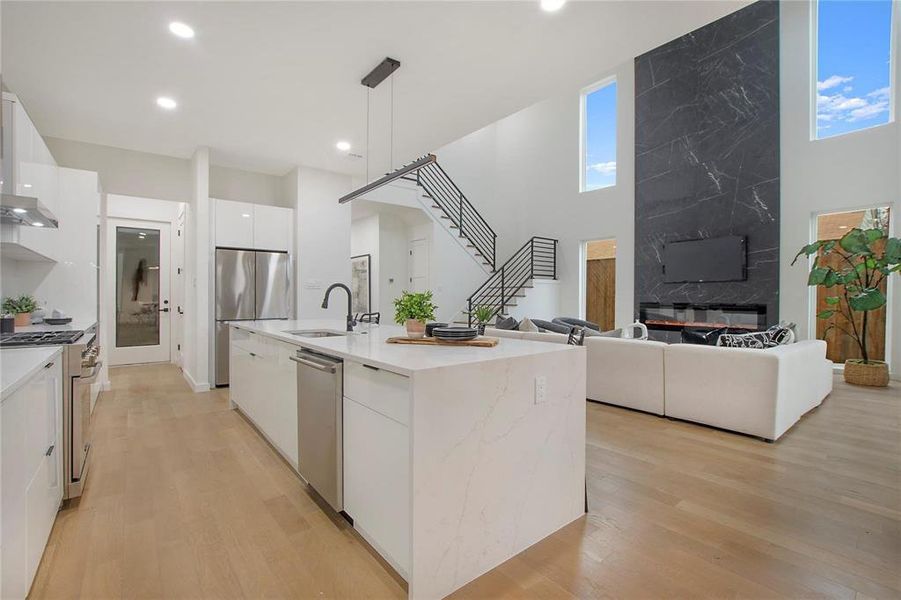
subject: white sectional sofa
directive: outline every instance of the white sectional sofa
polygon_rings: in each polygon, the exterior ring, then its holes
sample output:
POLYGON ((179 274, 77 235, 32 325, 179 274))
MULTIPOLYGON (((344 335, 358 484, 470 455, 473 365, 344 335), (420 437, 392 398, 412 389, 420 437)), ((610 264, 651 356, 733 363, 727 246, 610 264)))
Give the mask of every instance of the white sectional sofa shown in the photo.
POLYGON ((832 390, 832 362, 826 359, 826 342, 819 340, 809 340, 762 350, 683 344, 668 345, 665 351, 665 414, 669 417, 702 423, 775 441, 806 413, 819 405, 832 390))
MULTIPOLYGON (((819 340, 804 341, 764 350, 731 348, 686 344, 667 344, 653 341, 603 337, 586 337, 584 341, 588 363, 586 395, 587 399, 722 428, 775 441, 807 412, 819 405, 832 390, 832 362, 826 359, 826 343, 819 340)), ((567 343, 567 335, 500 330, 491 328, 486 335, 560 343, 567 343)))

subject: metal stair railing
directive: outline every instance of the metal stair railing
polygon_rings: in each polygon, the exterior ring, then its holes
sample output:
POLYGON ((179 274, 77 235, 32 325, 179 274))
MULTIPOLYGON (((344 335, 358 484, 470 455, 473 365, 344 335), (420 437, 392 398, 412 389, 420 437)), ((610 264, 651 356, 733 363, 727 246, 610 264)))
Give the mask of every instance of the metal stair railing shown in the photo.
POLYGON ((536 278, 557 279, 556 262, 558 240, 534 235, 520 248, 477 289, 467 300, 469 326, 473 323, 473 310, 481 306, 490 306, 492 318, 506 313, 506 307, 528 282, 536 278))

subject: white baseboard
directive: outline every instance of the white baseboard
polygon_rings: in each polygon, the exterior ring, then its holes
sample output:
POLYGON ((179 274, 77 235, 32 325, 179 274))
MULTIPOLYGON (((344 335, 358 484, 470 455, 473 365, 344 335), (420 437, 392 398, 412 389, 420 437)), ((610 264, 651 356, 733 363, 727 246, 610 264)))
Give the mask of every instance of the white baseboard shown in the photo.
POLYGON ((194 380, 194 379, 188 371, 184 369, 182 369, 183 376, 189 385, 193 392, 197 393, 202 392, 209 391, 211 388, 209 382, 198 382, 194 380))

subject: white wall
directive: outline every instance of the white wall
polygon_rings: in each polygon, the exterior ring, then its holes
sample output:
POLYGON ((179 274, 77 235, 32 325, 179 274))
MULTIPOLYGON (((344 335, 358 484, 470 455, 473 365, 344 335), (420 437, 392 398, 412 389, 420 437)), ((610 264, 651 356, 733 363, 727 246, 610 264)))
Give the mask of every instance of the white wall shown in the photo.
MULTIPOLYGON (((618 243, 616 310, 616 325, 631 323, 633 319, 634 273, 634 68, 630 61, 611 71, 600 71, 594 80, 585 82, 586 87, 611 75, 617 78, 617 186, 579 193, 580 89, 573 89, 521 111, 436 151, 441 164, 498 234, 498 265, 502 263, 532 235, 558 238, 559 314, 584 315, 579 294, 581 244, 585 241, 604 238, 616 238, 618 243)), ((534 314, 540 318, 559 316, 534 314)))
MULTIPOLYGON (((878 205, 892 207, 892 231, 898 236, 901 222, 899 201, 901 188, 901 139, 897 122, 823 140, 811 140, 812 105, 810 87, 798 83, 813 81, 809 50, 812 46, 811 31, 811 5, 803 2, 782 2, 781 7, 781 223, 780 318, 797 322, 801 338, 812 337, 814 324, 811 289, 806 285, 807 263, 800 260, 793 268, 790 264, 797 250, 812 240, 814 216, 818 214, 878 205)), ((893 355, 890 367, 894 377, 901 378, 901 286, 896 275, 890 292, 894 310, 890 310, 890 351, 893 355)), ((895 115, 899 115, 897 89, 895 95, 895 115)), ((895 10, 897 40, 899 10, 895 10)), ((900 66, 895 60, 896 73, 900 66)))
POLYGON ((282 177, 219 166, 211 165, 209 186, 211 197, 229 200, 292 208, 294 196, 284 196, 282 177))
POLYGON ((344 318, 347 312, 346 301, 342 292, 334 292, 328 310, 320 308, 325 290, 332 283, 338 282, 350 285, 351 227, 351 208, 348 204, 338 205, 338 198, 351 191, 351 176, 300 166, 295 172, 297 180, 297 199, 295 212, 297 249, 295 265, 298 294, 297 305, 299 318, 344 318))
POLYGON ((199 148, 192 159, 192 193, 186 216, 185 265, 185 324, 183 354, 183 373, 194 391, 202 391, 209 388, 213 379, 211 371, 213 367, 212 311, 211 306, 213 279, 211 265, 213 248, 210 234, 212 230, 209 194, 209 148, 199 148))
POLYGON ((380 302, 380 217, 377 213, 360 219, 353 220, 351 227, 351 256, 369 254, 371 258, 370 265, 371 307, 370 312, 379 310, 380 302))
POLYGON ((46 136, 45 140, 58 165, 97 172, 106 192, 130 196, 146 197, 177 201, 189 201, 192 196, 191 162, 185 159, 51 137, 46 136))

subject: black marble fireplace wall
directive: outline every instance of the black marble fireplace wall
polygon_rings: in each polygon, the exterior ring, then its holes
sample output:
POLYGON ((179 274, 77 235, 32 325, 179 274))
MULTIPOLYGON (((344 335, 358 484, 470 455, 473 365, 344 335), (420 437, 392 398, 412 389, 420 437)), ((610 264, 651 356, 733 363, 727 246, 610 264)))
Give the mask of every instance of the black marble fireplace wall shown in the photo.
POLYGON ((635 313, 642 302, 766 304, 768 323, 778 322, 780 203, 779 127, 779 3, 762 0, 635 59, 636 89, 635 313), (729 235, 747 236, 748 244, 748 274, 746 282, 664 283, 662 257, 665 243, 729 235))

